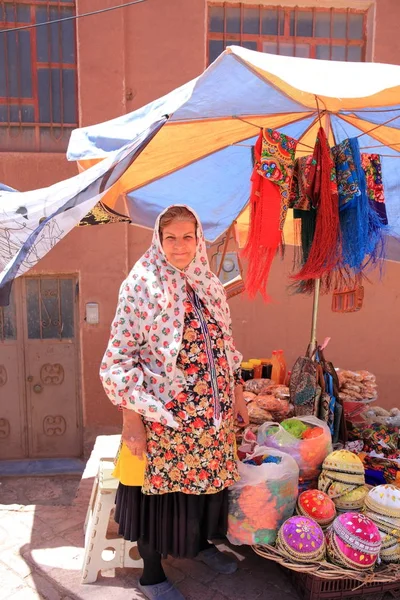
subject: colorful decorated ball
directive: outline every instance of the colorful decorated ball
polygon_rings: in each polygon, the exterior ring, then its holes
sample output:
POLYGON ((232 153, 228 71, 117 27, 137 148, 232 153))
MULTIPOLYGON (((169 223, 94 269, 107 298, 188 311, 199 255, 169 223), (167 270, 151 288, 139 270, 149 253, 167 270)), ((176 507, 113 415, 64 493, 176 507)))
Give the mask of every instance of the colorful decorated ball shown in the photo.
POLYGON ((329 454, 325 459, 323 463, 323 470, 344 474, 360 475, 364 477, 364 467, 360 458, 355 454, 347 450, 336 450, 329 454))
POLYGON ((372 568, 375 564, 382 546, 381 536, 379 531, 375 524, 367 517, 363 514, 348 512, 337 517, 327 532, 327 553, 331 562, 343 567, 359 570, 367 570, 372 568))
POLYGON ((366 508, 380 515, 396 519, 400 519, 400 489, 391 484, 386 484, 384 485, 380 485, 371 489, 365 499, 365 504, 366 508))
POLYGON ((358 487, 351 491, 334 499, 334 502, 337 509, 344 512, 349 511, 358 511, 363 508, 365 499, 369 491, 369 487, 365 485, 358 487))
POLYGON ((276 545, 284 553, 295 561, 305 563, 319 561, 325 557, 326 547, 324 534, 320 526, 313 520, 307 517, 301 516, 294 516, 285 521, 278 533, 276 545))
POLYGON ((335 505, 331 498, 328 495, 321 491, 312 489, 313 490, 307 490, 299 495, 296 509, 298 514, 311 518, 319 524, 322 528, 326 527, 332 523, 336 516, 336 510, 335 505))

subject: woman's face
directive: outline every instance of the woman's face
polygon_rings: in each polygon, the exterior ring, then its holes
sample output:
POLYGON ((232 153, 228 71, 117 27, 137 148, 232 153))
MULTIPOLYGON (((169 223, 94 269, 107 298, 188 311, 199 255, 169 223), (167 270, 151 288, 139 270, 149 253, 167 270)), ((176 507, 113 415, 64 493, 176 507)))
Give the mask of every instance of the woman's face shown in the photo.
POLYGON ((162 246, 168 262, 173 266, 181 270, 185 269, 192 261, 195 257, 197 245, 195 222, 189 221, 174 220, 162 230, 162 246))

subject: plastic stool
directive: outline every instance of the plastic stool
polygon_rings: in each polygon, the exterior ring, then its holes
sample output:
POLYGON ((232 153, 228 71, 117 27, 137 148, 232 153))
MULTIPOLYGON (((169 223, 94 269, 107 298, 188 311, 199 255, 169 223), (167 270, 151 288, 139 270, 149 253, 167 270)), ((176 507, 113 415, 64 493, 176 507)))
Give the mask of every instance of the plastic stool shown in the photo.
POLYGON ((84 527, 85 535, 85 550, 81 578, 81 583, 94 583, 97 579, 99 571, 120 567, 143 568, 143 559, 132 559, 130 555, 131 548, 137 547, 136 542, 128 542, 120 537, 107 538, 107 531, 111 512, 115 504, 115 498, 118 482, 111 474, 114 468, 113 460, 109 459, 101 459, 97 475, 94 482, 84 527), (112 549, 114 554, 111 560, 105 560, 102 555, 105 549, 112 549))

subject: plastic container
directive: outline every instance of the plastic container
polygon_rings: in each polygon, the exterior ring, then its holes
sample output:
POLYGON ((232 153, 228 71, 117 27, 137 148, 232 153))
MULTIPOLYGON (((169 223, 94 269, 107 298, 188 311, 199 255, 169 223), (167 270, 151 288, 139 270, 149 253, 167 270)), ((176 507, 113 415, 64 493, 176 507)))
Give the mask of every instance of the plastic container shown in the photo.
POLYGON ((271 379, 272 373, 272 364, 270 359, 261 359, 262 367, 262 376, 260 376, 264 379, 271 379))
POLYGON ((260 359, 250 359, 248 362, 253 366, 254 374, 254 379, 258 379, 262 378, 262 363, 260 359))
POLYGON ((252 363, 248 362, 243 362, 241 365, 241 370, 242 378, 245 382, 249 380, 254 379, 254 369, 252 363))
POLYGON ((272 366, 272 370, 271 379, 274 383, 278 384, 280 383, 281 375, 281 364, 277 351, 273 351, 272 356, 271 362, 272 366))
POLYGON ((284 385, 286 378, 287 366, 283 350, 278 350, 277 352, 281 368, 280 379, 279 383, 284 385))

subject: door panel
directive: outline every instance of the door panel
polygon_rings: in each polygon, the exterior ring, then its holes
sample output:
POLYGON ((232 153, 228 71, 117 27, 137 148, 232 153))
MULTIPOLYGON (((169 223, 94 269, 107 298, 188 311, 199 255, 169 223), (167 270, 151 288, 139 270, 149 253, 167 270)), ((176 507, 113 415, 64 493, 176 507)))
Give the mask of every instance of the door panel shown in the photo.
POLYGON ((23 356, 22 351, 22 328, 17 312, 16 300, 20 293, 20 282, 15 282, 11 294, 9 307, 0 307, 0 459, 14 459, 23 458, 27 455, 26 432, 26 415, 23 356))
POLYGON ((63 277, 57 278, 25 278, 25 351, 29 454, 35 457, 67 457, 80 456, 82 449, 81 431, 77 387, 77 358, 75 336, 75 281, 71 278, 63 277))

